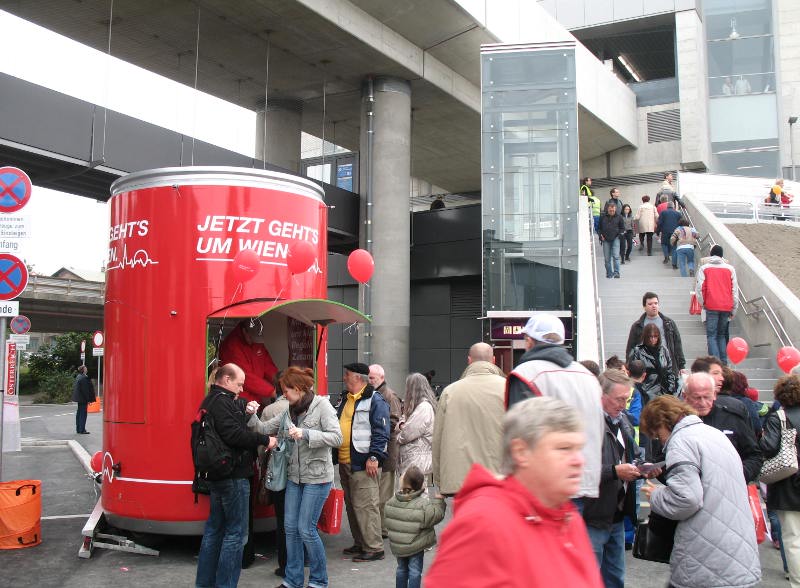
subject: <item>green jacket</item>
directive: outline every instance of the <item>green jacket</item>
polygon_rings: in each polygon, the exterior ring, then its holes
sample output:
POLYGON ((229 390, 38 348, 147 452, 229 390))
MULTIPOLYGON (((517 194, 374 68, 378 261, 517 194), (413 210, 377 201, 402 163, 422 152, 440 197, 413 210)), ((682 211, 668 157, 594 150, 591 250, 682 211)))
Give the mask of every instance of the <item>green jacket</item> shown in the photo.
POLYGON ((409 557, 437 544, 434 526, 441 521, 444 517, 446 507, 443 499, 430 499, 423 495, 424 489, 407 494, 398 492, 386 503, 384 512, 391 550, 396 557, 409 557))

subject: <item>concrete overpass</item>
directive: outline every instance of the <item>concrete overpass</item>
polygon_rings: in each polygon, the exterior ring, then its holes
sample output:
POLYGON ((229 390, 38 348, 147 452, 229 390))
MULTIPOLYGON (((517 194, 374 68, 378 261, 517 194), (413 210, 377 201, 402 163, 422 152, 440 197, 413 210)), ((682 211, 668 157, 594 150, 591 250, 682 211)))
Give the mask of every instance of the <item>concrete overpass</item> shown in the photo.
POLYGON ((105 284, 101 282, 93 282, 43 276, 31 276, 26 288, 18 299, 20 303, 20 313, 31 319, 32 329, 37 332, 56 333, 76 331, 87 332, 103 329, 103 319, 105 284))
MULTIPOLYGON (((113 56, 259 113, 255 159, 226 152, 131 118, 8 79, 0 79, 4 97, 0 102, 0 158, 30 170, 34 183, 106 199, 108 183, 121 174, 142 169, 187 164, 261 166, 260 158, 277 167, 299 172, 300 130, 325 138, 359 153, 359 198, 326 187, 327 202, 336 206, 331 215, 331 249, 345 251, 366 238, 359 230, 361 222, 372 229, 376 266, 369 297, 375 310, 370 340, 391 381, 401 382, 408 370, 410 254, 409 192, 412 175, 451 192, 478 192, 481 185, 480 48, 481 44, 575 41, 535 0, 475 3, 462 0, 221 0, 117 0, 112 4, 98 0, 25 2, 0 0, 0 8, 113 56), (189 158, 186 145, 195 145, 189 158), (44 104, 56 106, 50 114, 44 104)), ((580 44, 576 49, 581 159, 593 158, 620 147, 638 144, 635 95, 580 44)), ((83 64, 58 61, 63 69, 79 71, 83 64)), ((133 95, 148 90, 125 85, 124 91, 133 95)))

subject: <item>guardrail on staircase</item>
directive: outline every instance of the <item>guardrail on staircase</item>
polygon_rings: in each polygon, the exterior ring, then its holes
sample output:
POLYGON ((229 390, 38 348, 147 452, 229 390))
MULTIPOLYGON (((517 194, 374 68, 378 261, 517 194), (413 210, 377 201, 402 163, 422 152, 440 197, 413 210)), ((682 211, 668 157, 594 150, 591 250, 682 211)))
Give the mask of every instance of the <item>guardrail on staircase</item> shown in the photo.
POLYGON ((591 209, 588 202, 582 202, 578 209, 578 240, 579 260, 578 264, 577 337, 576 343, 578 359, 583 360, 589 360, 597 361, 602 367, 605 363, 604 348, 604 339, 602 323, 602 311, 595 259, 595 244, 591 209))
MULTIPOLYGON (((756 319, 761 315, 765 318, 771 330, 781 347, 794 345, 790 336, 782 321, 765 295, 747 298, 740 285, 737 289, 737 301, 740 308, 746 317, 756 319)), ((709 230, 697 240, 701 251, 709 249, 718 243, 709 230)), ((692 226, 697 228, 688 208, 684 206, 684 213, 692 226)), ((713 207, 708 206, 706 201, 701 203, 711 212, 718 216, 713 207)), ((758 214, 757 207, 753 207, 754 214, 758 214)), ((723 225, 724 231, 730 231, 723 225)), ((697 202, 692 204, 697 207, 697 202)))
POLYGON ((704 200, 703 204, 720 219, 736 219, 751 220, 757 222, 769 220, 792 221, 796 222, 800 221, 800 208, 794 208, 775 204, 720 200, 716 201, 708 201, 704 200))

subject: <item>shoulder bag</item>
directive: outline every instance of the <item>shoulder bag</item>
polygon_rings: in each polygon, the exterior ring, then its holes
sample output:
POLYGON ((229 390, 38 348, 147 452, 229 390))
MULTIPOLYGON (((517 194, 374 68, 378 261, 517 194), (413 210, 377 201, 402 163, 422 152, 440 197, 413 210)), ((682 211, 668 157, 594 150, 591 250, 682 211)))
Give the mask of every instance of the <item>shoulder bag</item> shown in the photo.
POLYGON ((781 422, 781 431, 780 446, 778 452, 774 457, 764 460, 759 476, 759 481, 767 484, 771 484, 789 477, 798 472, 798 457, 796 443, 797 430, 794 428, 787 428, 786 417, 784 409, 779 409, 777 412, 781 422))
POLYGON ((283 491, 286 487, 288 476, 288 454, 291 444, 288 438, 288 427, 287 422, 289 411, 287 409, 282 418, 277 437, 277 445, 272 449, 267 468, 265 483, 266 488, 272 491, 283 491))
MULTIPOLYGON (((663 563, 670 563, 670 558, 674 543, 674 536, 679 521, 670 519, 651 511, 647 522, 639 523, 636 529, 632 554, 634 558, 663 563)), ((680 461, 669 467, 665 475, 668 479, 669 472, 681 465, 690 465, 700 470, 696 463, 688 461, 680 461)))

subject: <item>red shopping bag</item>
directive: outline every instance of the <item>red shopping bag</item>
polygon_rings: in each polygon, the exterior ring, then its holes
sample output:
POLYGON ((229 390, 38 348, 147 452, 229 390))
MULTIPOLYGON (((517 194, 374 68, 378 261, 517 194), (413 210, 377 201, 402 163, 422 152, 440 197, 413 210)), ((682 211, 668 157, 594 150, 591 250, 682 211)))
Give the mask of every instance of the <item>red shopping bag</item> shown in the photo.
POLYGON ((331 490, 328 497, 325 502, 317 525, 319 530, 328 534, 337 534, 341 531, 341 526, 344 502, 344 490, 333 487, 331 490))
POLYGON ((766 524, 763 511, 761 507, 757 486, 753 484, 747 485, 748 491, 748 497, 751 510, 753 515, 756 532, 756 539, 759 544, 765 540, 766 536, 766 524))
POLYGON ((690 315, 700 315, 702 310, 701 306, 694 292, 691 294, 690 307, 689 311, 690 315))

